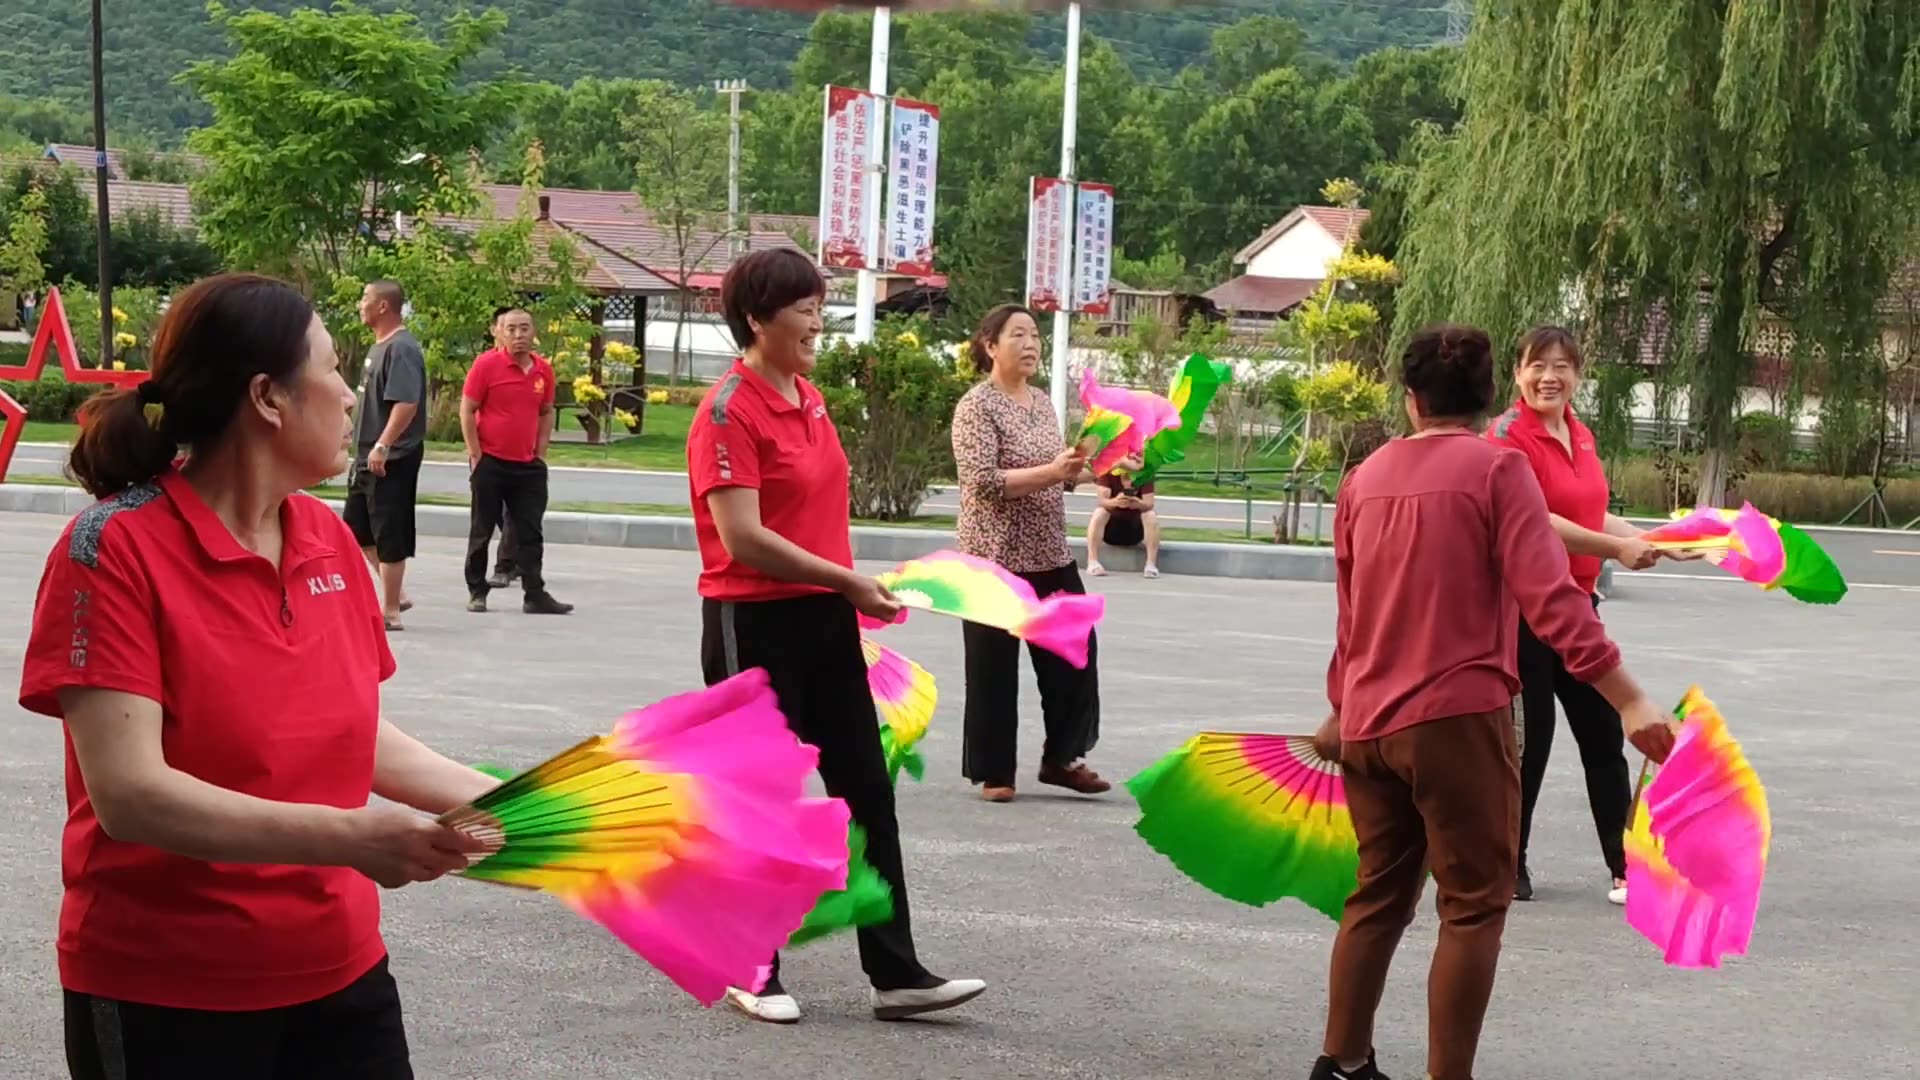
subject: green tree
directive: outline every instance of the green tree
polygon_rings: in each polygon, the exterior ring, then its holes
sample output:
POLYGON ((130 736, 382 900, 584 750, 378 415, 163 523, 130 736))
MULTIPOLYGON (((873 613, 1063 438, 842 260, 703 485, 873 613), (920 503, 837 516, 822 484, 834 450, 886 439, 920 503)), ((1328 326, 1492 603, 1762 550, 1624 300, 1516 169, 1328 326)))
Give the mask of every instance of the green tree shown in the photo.
POLYGON ((40 289, 47 282, 42 259, 47 244, 46 199, 43 192, 33 189, 13 208, 4 237, 0 239, 0 294, 16 295, 40 289))
POLYGON ((1821 365, 1837 374, 1881 362, 1876 304, 1886 288, 1898 215, 1920 176, 1920 8, 1868 0, 1786 4, 1710 0, 1493 0, 1481 3, 1463 61, 1466 118, 1458 134, 1431 147, 1410 200, 1396 338, 1439 318, 1470 321, 1509 342, 1532 321, 1578 321, 1599 356, 1631 356, 1643 347, 1670 366, 1687 393, 1689 414, 1702 447, 1699 492, 1712 501, 1724 498, 1738 406, 1763 309, 1792 322, 1795 366, 1821 365))
POLYGON ((233 48, 229 59, 196 62, 182 76, 210 105, 214 121, 191 135, 190 146, 209 159, 209 171, 194 184, 199 226, 210 243, 234 265, 264 268, 310 280, 316 268, 324 281, 344 271, 358 252, 389 227, 394 214, 416 211, 425 195, 447 184, 449 168, 508 121, 520 88, 507 82, 466 84, 462 67, 500 36, 506 20, 495 11, 479 17, 456 13, 443 24, 444 43, 430 38, 411 15, 376 15, 342 0, 329 11, 301 9, 284 16, 259 11, 233 12, 216 2, 207 8, 233 48))
POLYGON ((724 220, 728 172, 727 121, 721 114, 704 106, 690 93, 661 82, 646 83, 637 110, 627 116, 628 147, 636 164, 635 189, 657 225, 667 232, 674 255, 679 304, 669 380, 676 385, 680 372, 686 321, 693 294, 689 281, 694 270, 725 245, 733 233, 733 224, 724 220))

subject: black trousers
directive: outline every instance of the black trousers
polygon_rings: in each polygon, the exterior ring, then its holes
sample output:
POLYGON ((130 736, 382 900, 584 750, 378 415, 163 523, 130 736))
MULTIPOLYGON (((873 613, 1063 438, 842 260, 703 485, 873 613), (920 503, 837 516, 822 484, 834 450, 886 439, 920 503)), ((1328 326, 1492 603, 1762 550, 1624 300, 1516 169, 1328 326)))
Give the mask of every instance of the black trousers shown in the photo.
POLYGON ((1605 862, 1612 876, 1623 879, 1626 871, 1623 841, 1632 796, 1621 717, 1598 691, 1570 676, 1560 656, 1536 637, 1522 619, 1519 630, 1518 671, 1522 686, 1520 701, 1524 734, 1521 768, 1522 800, 1519 853, 1521 866, 1525 868, 1533 815, 1546 773, 1556 727, 1555 700, 1563 707, 1581 758, 1593 818, 1605 862))
POLYGON ((509 462, 483 454, 471 474, 471 523, 465 576, 470 596, 484 596, 488 591, 488 548, 493 532, 505 522, 511 522, 515 547, 514 556, 527 598, 544 594, 542 524, 548 501, 548 467, 541 461, 509 462))
MULTIPOLYGON (((895 917, 885 924, 857 929, 861 963, 873 986, 882 990, 924 988, 937 983, 918 961, 912 935, 893 785, 885 762, 854 608, 838 594, 820 594, 788 599, 750 602, 703 600, 701 658, 704 679, 709 687, 749 668, 765 668, 787 722, 800 740, 818 749, 818 769, 828 795, 846 800, 853 821, 866 831, 866 858, 892 888, 895 917)), ((777 977, 779 956, 772 963, 777 977)))
POLYGON ((511 520, 503 515, 500 531, 500 540, 495 557, 494 566, 494 574, 500 578, 517 571, 516 551, 517 545, 511 520))
MULTIPOLYGON (((978 784, 1012 786, 1017 769, 1020 640, 1002 630, 966 621, 962 626, 965 657, 965 703, 962 775, 978 784)), ((1040 693, 1046 737, 1041 758, 1044 765, 1066 766, 1086 755, 1097 744, 1100 710, 1097 665, 1097 637, 1090 637, 1087 666, 1080 670, 1049 651, 1029 645, 1028 650, 1040 693)), ((1040 599, 1058 593, 1085 594, 1076 563, 1053 570, 1016 574, 1033 586, 1040 599)))
POLYGON ((280 1008, 237 1012, 200 1011, 115 1001, 69 991, 64 992, 65 1039, 69 1072, 73 1080, 278 1080, 409 1080, 413 1077, 400 1000, 386 958, 345 989, 313 1002, 280 1008))

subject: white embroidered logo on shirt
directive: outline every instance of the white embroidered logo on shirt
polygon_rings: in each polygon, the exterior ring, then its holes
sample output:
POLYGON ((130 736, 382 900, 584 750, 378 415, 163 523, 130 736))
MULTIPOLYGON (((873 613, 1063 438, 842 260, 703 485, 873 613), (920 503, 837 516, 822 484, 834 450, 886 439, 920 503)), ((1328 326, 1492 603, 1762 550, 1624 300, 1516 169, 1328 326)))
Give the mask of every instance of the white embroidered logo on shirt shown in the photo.
POLYGON ((329 575, 308 577, 307 581, 311 595, 315 596, 330 593, 344 592, 347 586, 344 577, 340 574, 336 573, 329 575))

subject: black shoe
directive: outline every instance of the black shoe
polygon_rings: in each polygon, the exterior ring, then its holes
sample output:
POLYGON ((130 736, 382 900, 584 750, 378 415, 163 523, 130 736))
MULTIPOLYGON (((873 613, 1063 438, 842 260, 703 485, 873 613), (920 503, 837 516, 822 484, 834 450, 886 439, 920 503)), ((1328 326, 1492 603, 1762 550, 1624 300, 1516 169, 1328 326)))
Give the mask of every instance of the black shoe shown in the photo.
POLYGON ((1534 900, 1534 890, 1527 868, 1523 865, 1519 867, 1516 877, 1513 897, 1515 901, 1528 902, 1534 900))
POLYGON ((549 594, 544 592, 526 598, 523 602, 523 612, 529 614, 540 614, 563 615, 571 613, 574 609, 574 605, 558 601, 549 594))
POLYGON ((1322 1055, 1316 1062, 1310 1076, 1310 1080, 1391 1080, 1384 1073, 1380 1072, 1375 1063, 1374 1055, 1370 1052, 1367 1063, 1351 1071, 1341 1069, 1334 1057, 1322 1055))
POLYGON ((520 575, 517 571, 513 571, 496 569, 488 581, 489 587, 497 589, 505 589, 518 580, 520 575))
POLYGON ((487 611, 487 602, 485 593, 472 594, 466 606, 467 611, 471 613, 483 613, 487 611))

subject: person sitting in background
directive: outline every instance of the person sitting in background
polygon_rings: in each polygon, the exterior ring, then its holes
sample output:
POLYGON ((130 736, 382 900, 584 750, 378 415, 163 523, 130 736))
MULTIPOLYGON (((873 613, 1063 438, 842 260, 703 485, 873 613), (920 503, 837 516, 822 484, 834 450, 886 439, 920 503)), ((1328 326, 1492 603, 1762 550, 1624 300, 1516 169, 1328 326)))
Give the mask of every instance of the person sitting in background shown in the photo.
POLYGON ((1087 530, 1087 571, 1090 577, 1104 576, 1106 571, 1100 560, 1100 548, 1103 543, 1116 547, 1131 547, 1145 542, 1144 578, 1158 578, 1157 559, 1160 537, 1152 482, 1132 486, 1123 473, 1137 472, 1143 465, 1137 458, 1130 458, 1120 464, 1120 470, 1100 479, 1101 491, 1098 506, 1092 515, 1087 530))

